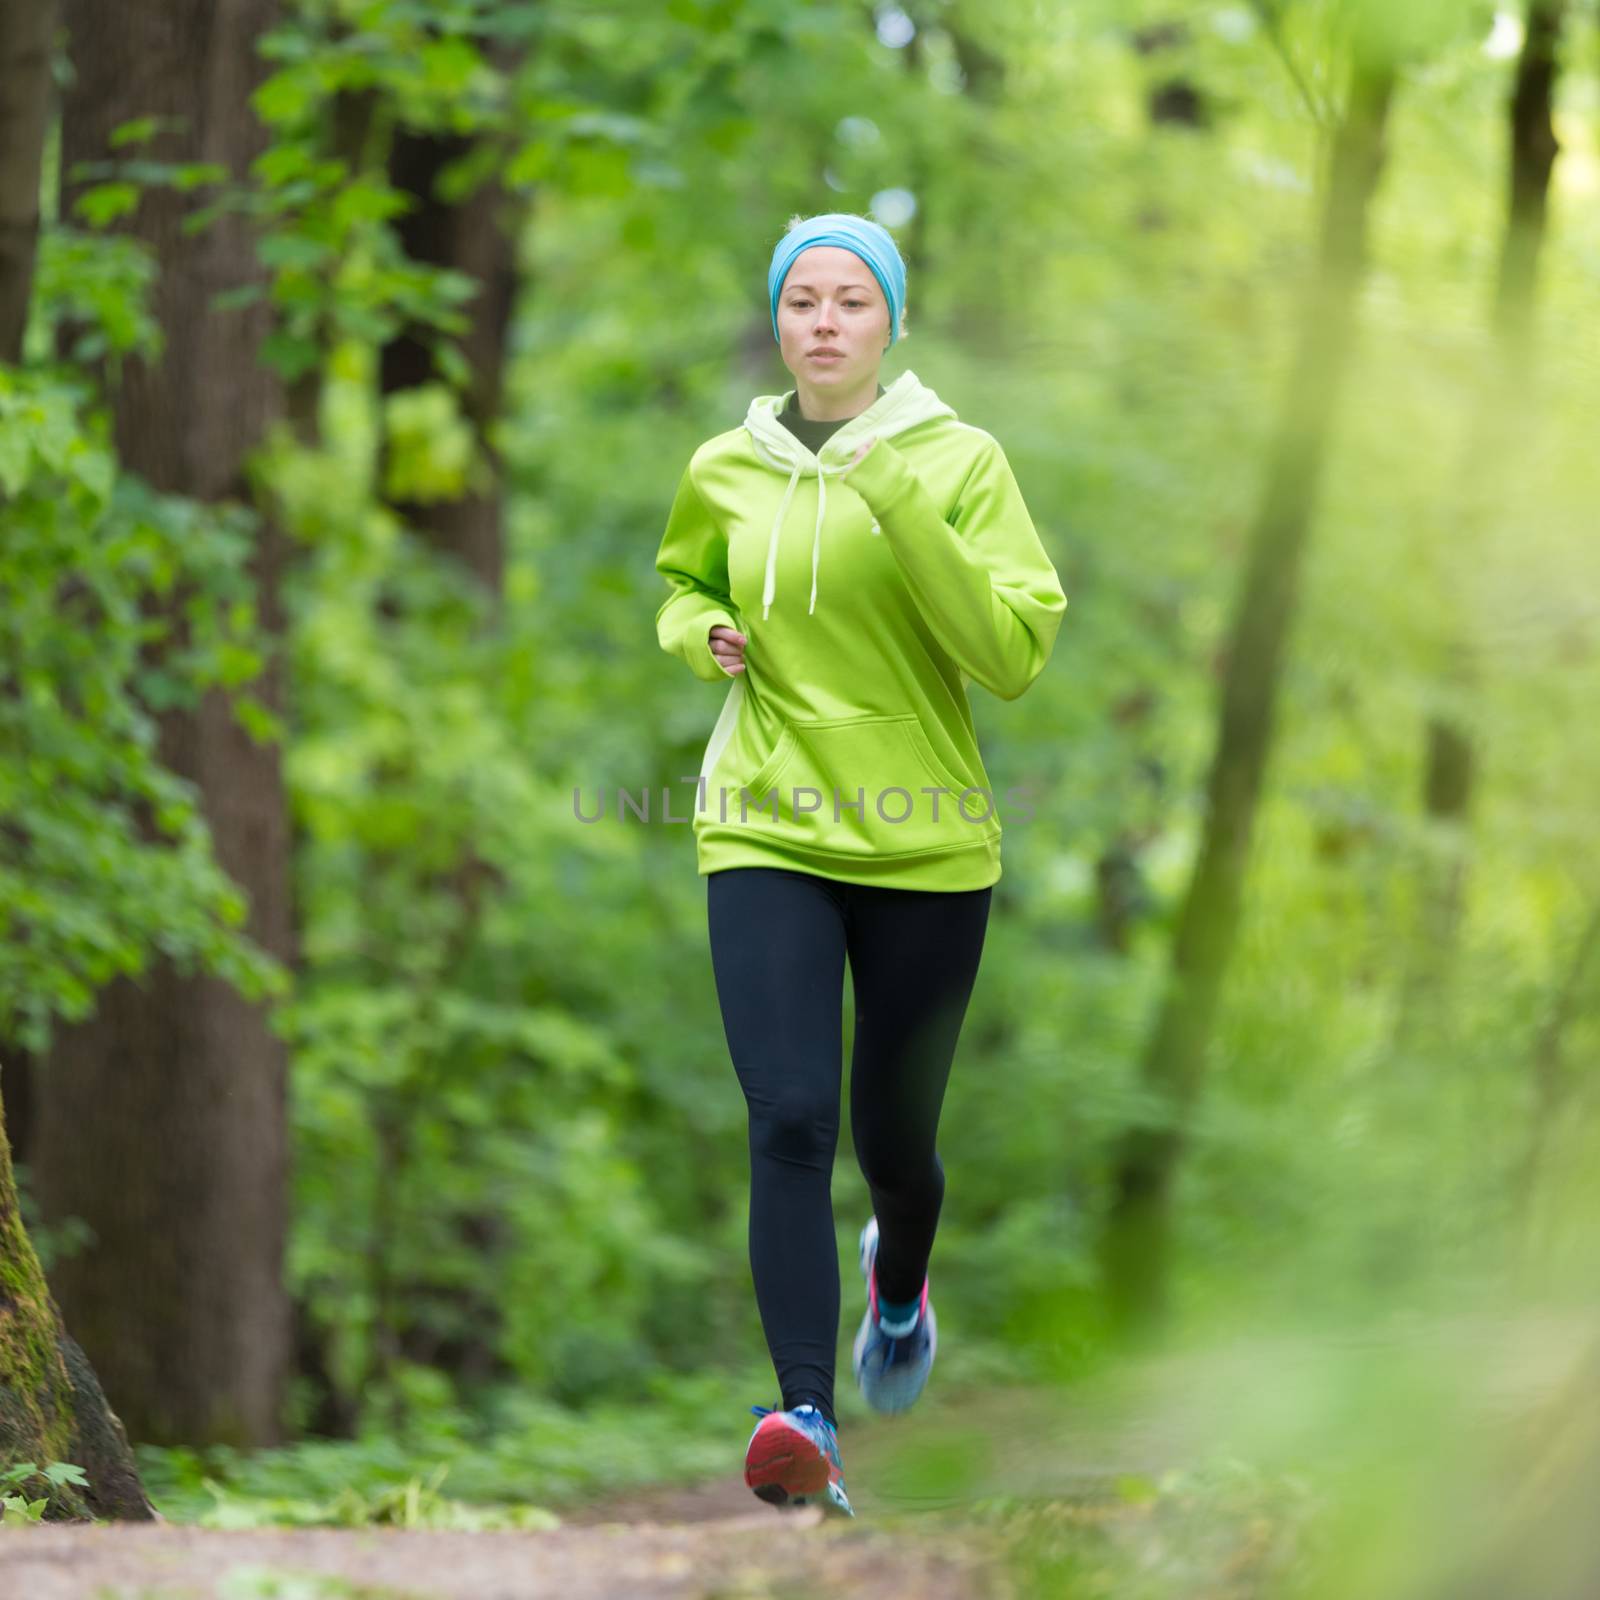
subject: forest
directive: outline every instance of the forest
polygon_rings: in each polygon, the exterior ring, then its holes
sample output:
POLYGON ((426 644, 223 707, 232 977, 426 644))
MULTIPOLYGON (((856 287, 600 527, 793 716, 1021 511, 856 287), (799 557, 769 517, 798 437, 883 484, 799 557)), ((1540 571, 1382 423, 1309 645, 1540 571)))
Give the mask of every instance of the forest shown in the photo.
POLYGON ((1575 0, 0 0, 0 1593, 18 1600, 873 1595, 1143 1600, 1570 1600, 1600 1592, 1600 738, 1600 7, 1575 0), (1001 442, 1069 601, 1051 662, 1025 696, 971 695, 988 773, 1032 802, 1005 825, 1004 868, 940 1126, 939 1367, 914 1418, 875 1417, 848 1382, 857 1223, 871 1209, 844 1130, 832 1184, 847 1305, 839 1414, 858 1517, 847 1527, 759 1505, 737 1477, 752 1402, 774 1399, 747 1253, 750 1153, 707 949, 706 889, 682 815, 723 695, 661 652, 656 547, 689 456, 794 381, 771 340, 766 265, 791 216, 850 211, 888 227, 907 265, 906 332, 888 356, 1001 442))

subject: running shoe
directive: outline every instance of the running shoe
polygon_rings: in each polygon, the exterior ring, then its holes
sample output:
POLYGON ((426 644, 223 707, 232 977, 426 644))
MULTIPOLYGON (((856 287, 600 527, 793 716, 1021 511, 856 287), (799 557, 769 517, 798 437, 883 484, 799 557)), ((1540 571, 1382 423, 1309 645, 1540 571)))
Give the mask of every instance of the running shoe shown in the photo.
POLYGON ((841 1457, 834 1428, 809 1401, 791 1410, 752 1406, 751 1412, 761 1418, 747 1445, 744 1470, 745 1482, 761 1500, 776 1506, 791 1507, 819 1503, 825 1511, 854 1517, 843 1481, 841 1457))
POLYGON ((860 1234, 860 1265, 868 1290, 867 1309, 853 1345, 853 1368, 858 1385, 870 1407, 884 1414, 907 1410, 919 1397, 929 1376, 937 1348, 937 1324, 925 1275, 914 1325, 888 1332, 880 1324, 875 1264, 879 1235, 876 1217, 871 1217, 860 1234))

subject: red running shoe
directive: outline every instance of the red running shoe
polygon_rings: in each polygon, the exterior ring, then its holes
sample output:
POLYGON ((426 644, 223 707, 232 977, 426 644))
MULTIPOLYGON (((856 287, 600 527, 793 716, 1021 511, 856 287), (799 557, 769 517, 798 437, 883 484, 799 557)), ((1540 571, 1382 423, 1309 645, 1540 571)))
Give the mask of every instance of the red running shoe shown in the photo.
POLYGON ((854 1517, 843 1481, 842 1464, 835 1429, 809 1401, 791 1410, 751 1406, 750 1411, 761 1418, 748 1443, 744 1469, 745 1482, 761 1500, 782 1508, 819 1503, 824 1510, 854 1517))

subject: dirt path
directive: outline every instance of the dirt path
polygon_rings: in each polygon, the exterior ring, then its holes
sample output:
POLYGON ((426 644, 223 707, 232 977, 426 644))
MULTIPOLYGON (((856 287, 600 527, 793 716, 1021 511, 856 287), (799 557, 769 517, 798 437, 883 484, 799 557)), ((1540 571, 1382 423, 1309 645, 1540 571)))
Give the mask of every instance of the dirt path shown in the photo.
POLYGON ((325 1600, 667 1600, 669 1596, 783 1600, 821 1594, 917 1597, 921 1600, 990 1600, 994 1595, 972 1558, 951 1547, 947 1553, 861 1525, 821 1524, 821 1512, 810 1510, 679 1524, 600 1524, 535 1533, 333 1529, 230 1531, 183 1527, 93 1528, 40 1527, 0 1536, 0 1590, 11 1600, 325 1600))
MULTIPOLYGON (((0 1530, 0 1600, 614 1600, 813 1600, 822 1595, 878 1600, 1026 1600, 1007 1577, 982 1509, 1000 1499, 1045 1511, 1084 1509, 1130 1475, 1151 1482, 1236 1443, 1247 1452, 1305 1446, 1325 1417, 1312 1403, 1356 1347, 1373 1346, 1380 1364, 1414 1362, 1419 1349, 1463 1372, 1463 1393, 1487 1420, 1519 1411, 1558 1383, 1588 1335, 1589 1323, 1510 1323, 1494 1319, 1341 1340, 1267 1341, 1151 1362, 1090 1385, 1056 1391, 1001 1389, 950 1399, 930 1393, 912 1417, 859 1421, 840 1432, 857 1520, 824 1519, 819 1511, 778 1512, 753 1502, 735 1469, 708 1483, 645 1490, 562 1512, 562 1527, 538 1532, 303 1529, 223 1530, 178 1526, 44 1526, 0 1530)), ((1220 1550, 1217 1562, 1237 1574, 1238 1551, 1220 1550)))
MULTIPOLYGON (((807 1510, 782 1513, 755 1502, 736 1471, 702 1484, 658 1487, 564 1510, 562 1528, 538 1532, 303 1529, 221 1530, 179 1526, 43 1526, 0 1531, 0 1600, 644 1600, 811 1600, 823 1596, 918 1600, 1007 1600, 1013 1592, 979 1536, 958 1524, 935 1528, 924 1512, 958 1511, 977 1491, 1005 1480, 1018 1487, 1038 1473, 995 1472, 997 1448, 1032 1432, 1048 1460, 1061 1445, 1061 1425, 1044 1421, 1041 1398, 1030 1391, 1001 1390, 938 1405, 930 1395, 915 1417, 870 1420, 848 1430, 847 1476, 858 1515, 852 1523, 807 1510)), ((1124 1428, 1113 1454, 1089 1441, 1080 1416, 1075 1453, 1089 1479, 1113 1470, 1158 1464, 1138 1448, 1137 1431, 1124 1428)), ((1058 1464, 1044 1476, 1057 1491, 1067 1483, 1058 1464)), ((1011 1455, 1012 1468, 1025 1464, 1028 1451, 1011 1455)))

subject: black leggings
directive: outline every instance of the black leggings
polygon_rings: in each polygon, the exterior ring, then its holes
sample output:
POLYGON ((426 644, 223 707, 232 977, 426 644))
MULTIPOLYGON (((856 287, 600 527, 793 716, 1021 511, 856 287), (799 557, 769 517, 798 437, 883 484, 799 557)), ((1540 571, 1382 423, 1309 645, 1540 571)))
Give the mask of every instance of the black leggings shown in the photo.
POLYGON ((851 1124, 856 1155, 881 1229, 876 1268, 881 1296, 894 1303, 920 1296, 944 1195, 944 1170, 934 1147, 938 1120, 957 1041, 979 964, 993 888, 942 892, 855 885, 785 868, 746 867, 708 874, 708 921, 716 986, 730 1054, 748 1105, 751 1172, 749 1251, 759 1312, 787 1410, 809 1397, 833 1423, 833 1381, 840 1312, 840 1280, 830 1183, 839 1127, 844 963, 848 955, 857 1012, 851 1070, 851 1124))

